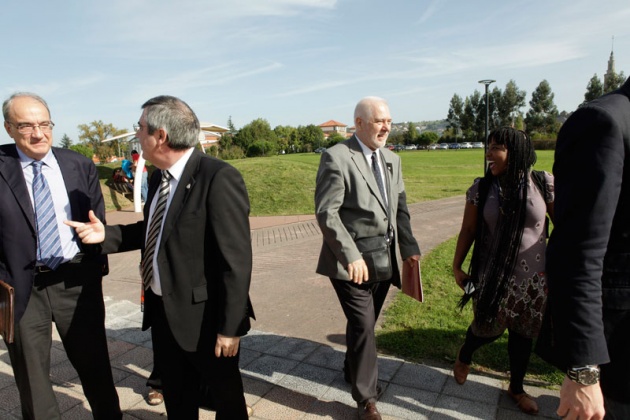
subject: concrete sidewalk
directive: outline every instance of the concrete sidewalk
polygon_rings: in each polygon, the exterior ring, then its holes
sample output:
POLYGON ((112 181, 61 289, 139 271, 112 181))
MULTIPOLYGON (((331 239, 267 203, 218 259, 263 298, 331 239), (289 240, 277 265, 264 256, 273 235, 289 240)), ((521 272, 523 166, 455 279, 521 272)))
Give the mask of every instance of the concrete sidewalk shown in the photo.
MULTIPOLYGON (((313 216, 296 216, 251 218, 254 264, 251 295, 257 317, 250 334, 242 339, 241 364, 248 404, 254 407, 254 419, 356 419, 356 406, 350 395, 350 386, 343 381, 342 367, 345 349, 345 320, 329 280, 313 273, 321 244, 321 233, 313 216)), ((416 364, 383 355, 379 359, 379 379, 384 391, 378 405, 384 419, 523 419, 531 417, 522 414, 502 391, 507 388, 506 377, 471 374, 466 384, 459 387, 452 378, 450 364, 416 364)), ((110 273, 103 282, 107 314, 106 325, 114 377, 126 419, 156 419, 165 417, 164 406, 151 407, 145 401, 146 390, 145 382, 153 366, 150 333, 140 331, 141 315, 139 304, 140 278, 138 273, 139 251, 110 256, 110 273)), ((424 253, 459 232, 464 202, 463 196, 410 205, 413 229, 424 253)), ((76 374, 66 357, 61 342, 54 333, 51 375, 64 419, 90 419, 91 415, 76 374)), ((0 418, 20 418, 19 400, 6 350, 2 341, 0 347, 0 418)), ((527 391, 536 397, 541 411, 539 418, 557 418, 555 411, 558 401, 558 391, 528 386, 527 391)), ((142 215, 128 211, 108 213, 108 224, 130 223, 141 219, 142 215)), ((213 419, 215 413, 201 410, 201 419, 213 419)), ((397 292, 397 288, 390 293, 390 300, 397 292)))

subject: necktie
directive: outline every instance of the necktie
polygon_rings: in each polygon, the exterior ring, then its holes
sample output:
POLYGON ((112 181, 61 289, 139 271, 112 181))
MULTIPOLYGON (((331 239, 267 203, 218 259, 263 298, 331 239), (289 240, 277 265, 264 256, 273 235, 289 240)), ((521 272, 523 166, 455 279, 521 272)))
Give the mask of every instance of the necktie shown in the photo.
POLYGON ((142 277, 144 290, 147 290, 153 278, 153 258, 155 253, 158 236, 161 230, 162 222, 165 213, 166 205, 170 189, 170 182, 171 176, 168 171, 163 171, 161 181, 158 200, 154 210, 146 240, 145 249, 142 261, 142 277))
POLYGON ((371 157, 372 161, 372 170, 382 197, 385 204, 389 203, 388 202, 385 188, 377 160, 378 158, 377 152, 373 152, 371 157))
POLYGON ((38 252, 37 261, 41 264, 53 270, 57 268, 63 260, 63 254, 53 202, 50 190, 45 178, 42 173, 42 161, 33 161, 33 182, 32 186, 36 218, 38 241, 38 252))

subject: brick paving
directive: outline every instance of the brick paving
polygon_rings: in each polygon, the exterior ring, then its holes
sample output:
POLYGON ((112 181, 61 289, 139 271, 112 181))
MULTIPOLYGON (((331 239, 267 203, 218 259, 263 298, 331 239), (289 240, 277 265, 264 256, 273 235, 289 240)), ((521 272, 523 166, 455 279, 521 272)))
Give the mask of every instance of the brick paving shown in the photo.
MULTIPOLYGON (((254 264, 251 295, 257 317, 251 333, 242 340, 241 365, 248 404, 254 407, 254 419, 356 419, 356 407, 350 396, 350 388, 343 380, 341 369, 345 349, 344 342, 345 323, 339 304, 328 279, 314 273, 321 243, 321 233, 312 215, 251 218, 254 264)), ((458 386, 451 377, 450 366, 437 362, 433 364, 414 364, 401 359, 380 355, 379 360, 379 379, 385 392, 377 405, 384 419, 526 419, 531 418, 519 412, 502 391, 508 387, 504 376, 471 374, 466 385, 458 386)), ((140 279, 137 268, 139 251, 110 256, 110 273, 103 282, 107 314, 106 325, 113 372, 125 419, 156 419, 165 417, 163 406, 152 407, 145 403, 145 383, 152 366, 152 348, 149 332, 140 331, 141 314, 138 302, 140 279)), ((464 201, 462 196, 411 205, 412 226, 424 254, 459 231, 464 201)), ((53 332, 51 376, 64 419, 90 419, 91 415, 76 374, 68 361, 58 336, 53 332)), ((20 419, 19 400, 4 342, 0 342, 0 418, 20 419)), ((554 413, 558 400, 558 391, 528 386, 528 392, 537 397, 541 412, 538 418, 557 418, 554 413)), ((130 223, 141 219, 141 214, 128 211, 108 213, 108 224, 130 223)), ((200 419, 214 419, 214 412, 201 410, 200 419)), ((389 299, 398 292, 392 288, 389 299)))

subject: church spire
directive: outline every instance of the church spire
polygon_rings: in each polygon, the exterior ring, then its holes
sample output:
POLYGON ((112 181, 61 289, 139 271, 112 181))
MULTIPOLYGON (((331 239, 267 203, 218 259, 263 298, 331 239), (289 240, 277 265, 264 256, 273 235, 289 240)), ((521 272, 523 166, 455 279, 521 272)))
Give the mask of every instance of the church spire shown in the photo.
POLYGON ((614 65, 614 51, 613 53, 614 45, 614 36, 613 34, 612 41, 611 52, 610 57, 608 61, 608 66, 607 71, 604 76, 604 86, 609 86, 609 83, 611 83, 615 80, 616 76, 614 65))

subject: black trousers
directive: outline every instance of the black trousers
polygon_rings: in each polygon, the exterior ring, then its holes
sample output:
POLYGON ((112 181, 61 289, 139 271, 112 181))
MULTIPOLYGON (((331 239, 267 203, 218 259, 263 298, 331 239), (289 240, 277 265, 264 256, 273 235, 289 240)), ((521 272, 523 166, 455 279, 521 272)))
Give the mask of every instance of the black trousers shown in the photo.
POLYGON ((374 328, 391 284, 389 281, 358 285, 350 281, 330 279, 335 290, 347 320, 346 331, 346 342, 347 348, 345 365, 349 370, 352 386, 352 396, 355 401, 363 403, 370 402, 376 402, 377 392, 378 370, 375 334, 374 328))
POLYGON ((122 415, 110 365, 104 324, 105 312, 100 277, 96 279, 77 279, 71 263, 61 265, 56 271, 36 275, 33 290, 24 315, 16 326, 14 343, 7 345, 20 397, 23 418, 48 420, 61 418, 50 378, 50 353, 52 342, 52 322, 54 321, 70 362, 79 375, 83 389, 95 419, 121 419, 122 415))
POLYGON ((216 420, 244 420, 248 418, 242 380, 239 368, 239 356, 217 358, 214 353, 215 339, 203 340, 195 352, 188 352, 182 349, 176 341, 169 327, 161 297, 157 296, 149 289, 145 294, 145 311, 151 311, 152 323, 151 329, 155 363, 161 372, 164 401, 169 419, 199 419, 200 391, 206 385, 215 402, 216 420))
MULTIPOLYGON (((509 329, 508 330, 508 353, 510 365, 510 388, 514 394, 524 393, 523 384, 527 368, 532 351, 533 340, 525 337, 509 329)), ((465 342, 460 351, 459 356, 460 361, 467 364, 471 364, 473 353, 482 346, 493 342, 503 335, 502 334, 492 337, 479 337, 474 334, 471 327, 469 327, 466 334, 465 342)))

